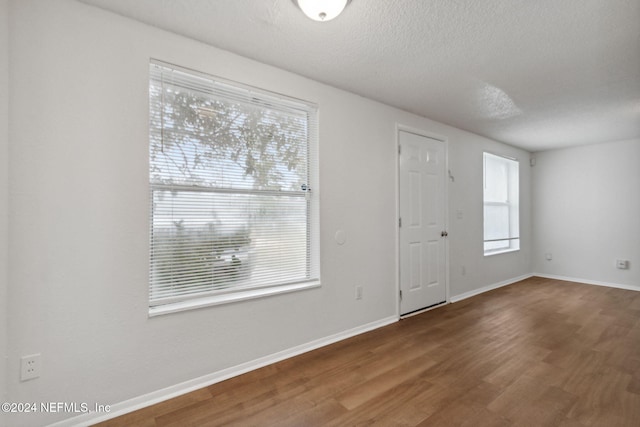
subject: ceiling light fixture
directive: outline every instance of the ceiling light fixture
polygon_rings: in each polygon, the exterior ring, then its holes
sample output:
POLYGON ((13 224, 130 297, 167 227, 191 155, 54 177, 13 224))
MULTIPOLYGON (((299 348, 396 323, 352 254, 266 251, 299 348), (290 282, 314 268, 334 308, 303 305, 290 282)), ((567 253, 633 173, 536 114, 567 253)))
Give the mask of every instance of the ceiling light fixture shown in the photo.
POLYGON ((293 0, 304 13, 310 18, 316 21, 325 22, 333 19, 339 15, 350 1, 351 0, 293 0))

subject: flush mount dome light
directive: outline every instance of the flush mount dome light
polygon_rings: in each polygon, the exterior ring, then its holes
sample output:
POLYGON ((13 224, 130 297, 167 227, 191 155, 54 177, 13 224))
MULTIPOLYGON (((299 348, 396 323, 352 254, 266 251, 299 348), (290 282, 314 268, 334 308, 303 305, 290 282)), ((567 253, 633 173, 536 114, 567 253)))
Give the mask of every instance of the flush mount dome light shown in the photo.
POLYGON ((333 19, 339 15, 344 9, 350 0, 293 0, 304 13, 310 18, 317 21, 325 22, 333 19))

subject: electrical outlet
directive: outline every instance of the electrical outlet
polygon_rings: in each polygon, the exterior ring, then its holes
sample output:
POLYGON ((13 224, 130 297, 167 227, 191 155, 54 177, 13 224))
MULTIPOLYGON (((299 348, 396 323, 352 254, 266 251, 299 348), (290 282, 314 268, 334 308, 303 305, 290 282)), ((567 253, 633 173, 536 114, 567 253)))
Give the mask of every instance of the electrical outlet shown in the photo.
POLYGON ((361 286, 356 286, 356 300, 361 300, 363 297, 363 287, 361 286))
POLYGON ((24 381, 40 377, 41 371, 41 354, 32 354, 34 355, 23 356, 21 359, 21 381, 24 381))
POLYGON ((627 260, 620 259, 616 260, 616 267, 619 269, 628 269, 629 267, 629 261, 627 260))

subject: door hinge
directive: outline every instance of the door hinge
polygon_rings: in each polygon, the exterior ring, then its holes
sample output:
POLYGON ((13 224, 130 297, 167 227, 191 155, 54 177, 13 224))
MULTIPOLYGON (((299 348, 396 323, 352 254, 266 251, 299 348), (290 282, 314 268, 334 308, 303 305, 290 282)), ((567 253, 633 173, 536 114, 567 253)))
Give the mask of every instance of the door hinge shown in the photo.
POLYGON ((401 154, 401 145, 398 145, 398 154, 401 154))
POLYGON ((403 293, 402 295, 402 290, 400 290, 399 293, 400 301, 402 301, 403 293))
POLYGON ((402 227, 402 220, 403 219, 399 218, 399 227, 402 227))

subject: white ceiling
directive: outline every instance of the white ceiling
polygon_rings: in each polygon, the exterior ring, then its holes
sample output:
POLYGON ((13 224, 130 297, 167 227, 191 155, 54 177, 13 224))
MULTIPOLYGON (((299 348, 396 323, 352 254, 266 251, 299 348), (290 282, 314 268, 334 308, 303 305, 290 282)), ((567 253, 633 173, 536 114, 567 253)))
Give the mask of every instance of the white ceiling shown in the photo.
POLYGON ((532 151, 640 137, 640 0, 352 0, 342 15, 330 22, 320 23, 306 18, 291 0, 79 0, 138 20, 216 46, 465 130, 532 151))

